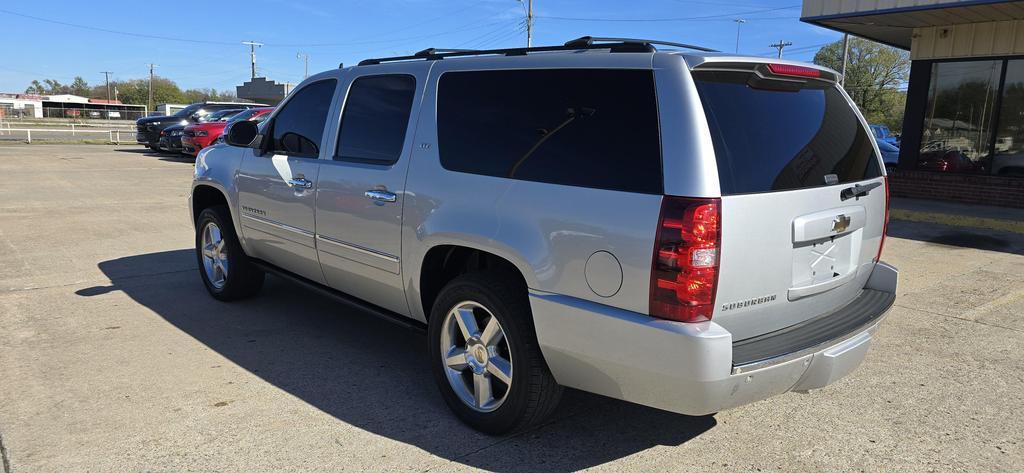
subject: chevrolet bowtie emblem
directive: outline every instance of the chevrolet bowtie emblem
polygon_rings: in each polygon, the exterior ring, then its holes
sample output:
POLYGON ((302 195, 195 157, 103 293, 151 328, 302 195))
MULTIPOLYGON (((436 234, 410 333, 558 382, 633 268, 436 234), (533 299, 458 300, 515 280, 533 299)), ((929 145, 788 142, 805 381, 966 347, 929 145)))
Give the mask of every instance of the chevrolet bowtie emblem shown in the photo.
POLYGON ((841 233, 847 230, 851 222, 851 217, 841 214, 834 218, 832 225, 832 231, 836 233, 841 233))

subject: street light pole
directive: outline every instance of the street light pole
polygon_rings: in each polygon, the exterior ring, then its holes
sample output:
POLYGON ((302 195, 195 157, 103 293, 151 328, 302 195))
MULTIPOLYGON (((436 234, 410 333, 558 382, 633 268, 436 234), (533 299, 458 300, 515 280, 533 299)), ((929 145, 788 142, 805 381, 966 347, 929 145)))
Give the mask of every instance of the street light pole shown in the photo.
POLYGON ((735 19, 733 20, 737 23, 736 40, 736 47, 735 51, 738 55, 740 40, 740 25, 746 22, 746 20, 737 18, 739 19, 735 19))
POLYGON ((848 59, 849 47, 849 34, 844 34, 843 39, 843 48, 842 57, 841 74, 840 85, 843 86, 845 85, 845 78, 848 59))

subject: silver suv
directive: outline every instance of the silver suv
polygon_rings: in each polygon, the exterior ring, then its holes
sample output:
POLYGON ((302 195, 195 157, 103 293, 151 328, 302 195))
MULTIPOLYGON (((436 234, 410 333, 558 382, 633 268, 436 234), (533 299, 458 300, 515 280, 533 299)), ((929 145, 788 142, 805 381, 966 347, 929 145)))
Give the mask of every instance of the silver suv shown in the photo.
POLYGON ((565 386, 683 414, 704 415, 788 392, 820 388, 851 372, 861 363, 881 319, 896 299, 897 270, 879 261, 887 223, 887 187, 883 165, 867 125, 830 70, 809 64, 715 53, 686 45, 651 41, 584 37, 559 46, 480 51, 425 50, 412 56, 363 60, 358 66, 322 72, 301 83, 261 126, 240 121, 222 144, 199 153, 190 200, 201 277, 212 297, 226 301, 255 295, 268 272, 314 288, 349 306, 426 330, 432 370, 444 399, 460 419, 482 431, 500 434, 541 420, 555 408, 565 386))

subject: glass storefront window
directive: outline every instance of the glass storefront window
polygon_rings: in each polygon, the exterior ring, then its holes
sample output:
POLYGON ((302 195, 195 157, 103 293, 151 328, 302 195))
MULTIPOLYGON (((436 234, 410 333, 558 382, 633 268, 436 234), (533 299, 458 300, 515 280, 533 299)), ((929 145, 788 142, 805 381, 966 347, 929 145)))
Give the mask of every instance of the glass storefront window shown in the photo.
POLYGON ((949 172, 989 173, 991 169, 992 130, 1003 60, 980 60, 960 62, 940 62, 933 65, 918 162, 918 169, 949 172))
POLYGON ((1024 60, 1008 60, 1006 68, 1006 72, 1000 112, 995 136, 994 155, 991 166, 991 173, 996 175, 1013 176, 1024 176, 1024 60))

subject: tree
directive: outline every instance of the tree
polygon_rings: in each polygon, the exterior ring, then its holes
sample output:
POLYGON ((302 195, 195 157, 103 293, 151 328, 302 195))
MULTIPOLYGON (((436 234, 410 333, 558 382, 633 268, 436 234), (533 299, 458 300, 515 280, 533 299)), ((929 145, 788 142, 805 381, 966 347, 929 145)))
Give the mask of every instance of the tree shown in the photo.
MULTIPOLYGON (((869 122, 884 124, 895 130, 901 130, 906 96, 902 88, 909 78, 910 60, 907 52, 868 40, 851 36, 849 43, 849 50, 844 87, 853 100, 860 108, 869 122)), ((822 47, 815 55, 813 62, 838 71, 842 69, 842 39, 822 47)))
MULTIPOLYGON (((154 104, 169 103, 179 103, 186 104, 204 101, 233 101, 238 99, 232 91, 223 91, 219 92, 215 89, 189 89, 184 91, 172 80, 157 76, 153 80, 153 96, 154 104)), ((107 99, 106 84, 91 86, 81 77, 76 76, 73 82, 69 85, 62 84, 58 81, 53 79, 33 80, 24 93, 45 95, 72 94, 92 98, 107 99)), ((144 105, 148 103, 149 91, 149 78, 117 81, 110 81, 111 91, 117 89, 117 97, 122 103, 129 104, 144 105)))

